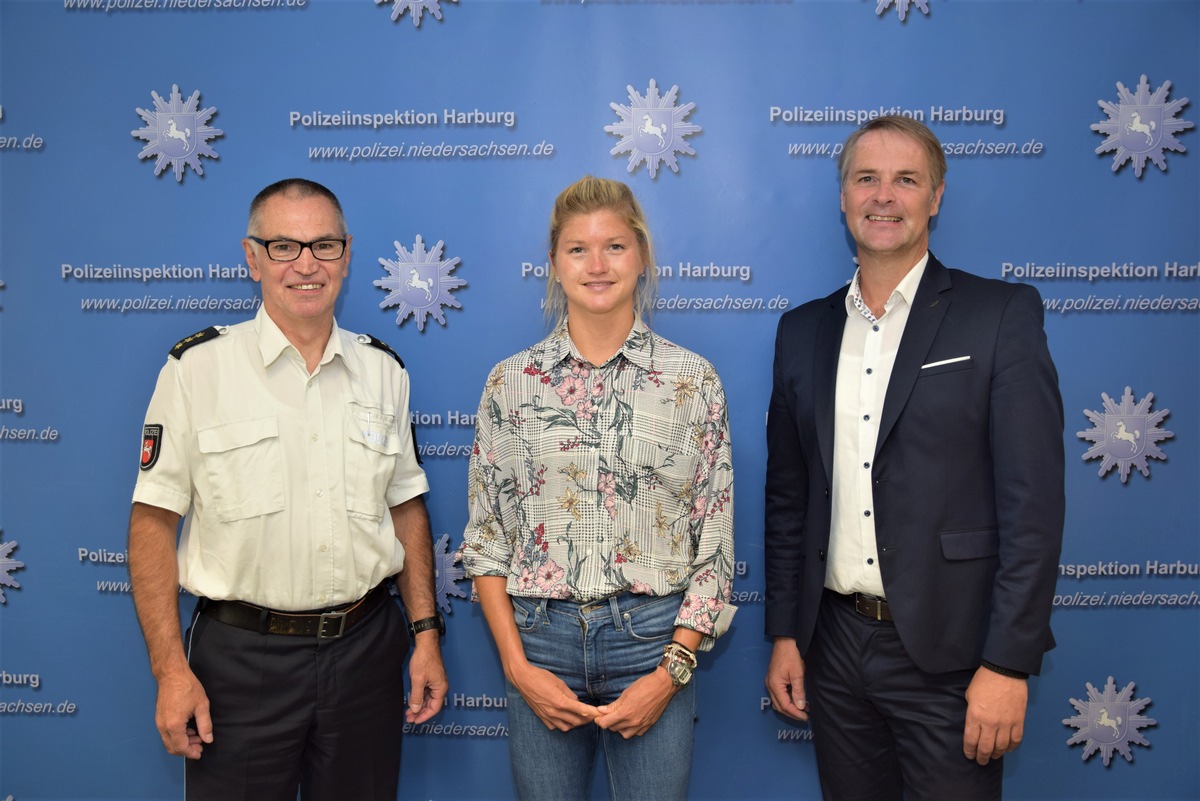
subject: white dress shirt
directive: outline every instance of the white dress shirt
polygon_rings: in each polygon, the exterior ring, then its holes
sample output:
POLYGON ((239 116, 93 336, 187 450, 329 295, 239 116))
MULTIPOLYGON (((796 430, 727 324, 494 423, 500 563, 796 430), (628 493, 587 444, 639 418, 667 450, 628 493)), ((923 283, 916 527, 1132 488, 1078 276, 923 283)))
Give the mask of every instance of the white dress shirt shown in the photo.
POLYGON ((885 598, 878 556, 872 486, 872 476, 882 410, 894 362, 918 287, 928 260, 928 251, 906 275, 886 301, 883 315, 876 319, 862 299, 858 271, 846 295, 847 316, 839 356, 836 385, 831 529, 825 587, 844 594, 859 592, 885 598))

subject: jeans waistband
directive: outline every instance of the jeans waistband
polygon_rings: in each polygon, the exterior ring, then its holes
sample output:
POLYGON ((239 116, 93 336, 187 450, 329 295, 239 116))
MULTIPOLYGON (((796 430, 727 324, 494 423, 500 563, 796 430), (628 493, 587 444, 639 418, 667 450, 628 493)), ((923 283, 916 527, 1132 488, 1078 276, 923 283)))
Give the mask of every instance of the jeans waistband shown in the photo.
POLYGON ((673 602, 677 606, 682 603, 683 592, 662 596, 655 596, 623 591, 596 599, 580 601, 544 598, 520 598, 525 602, 541 608, 545 611, 552 611, 579 616, 586 619, 610 615, 618 626, 626 613, 649 604, 673 602))

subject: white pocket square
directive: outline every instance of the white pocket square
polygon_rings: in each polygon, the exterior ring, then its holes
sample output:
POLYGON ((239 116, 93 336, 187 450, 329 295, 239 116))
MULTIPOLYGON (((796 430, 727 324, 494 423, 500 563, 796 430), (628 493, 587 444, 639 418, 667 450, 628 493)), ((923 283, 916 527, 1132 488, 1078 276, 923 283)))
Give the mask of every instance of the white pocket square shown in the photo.
POLYGON ((962 356, 929 363, 922 365, 921 370, 948 364, 970 360, 971 356, 967 355, 966 356, 962 356))

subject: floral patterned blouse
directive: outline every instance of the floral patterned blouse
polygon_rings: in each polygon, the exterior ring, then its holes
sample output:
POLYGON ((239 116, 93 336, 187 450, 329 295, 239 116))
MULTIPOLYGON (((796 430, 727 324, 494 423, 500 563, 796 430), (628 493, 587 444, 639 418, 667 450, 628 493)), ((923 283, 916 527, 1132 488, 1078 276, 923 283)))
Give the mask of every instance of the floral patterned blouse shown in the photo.
POLYGON ((469 519, 461 552, 468 576, 506 576, 509 595, 587 602, 623 591, 659 596, 683 592, 676 624, 705 633, 703 649, 727 629, 737 607, 730 604, 733 569, 733 475, 725 394, 717 373, 707 360, 654 334, 639 319, 618 353, 600 367, 590 364, 571 343, 565 321, 548 338, 497 365, 488 378, 480 404, 468 478, 469 519))

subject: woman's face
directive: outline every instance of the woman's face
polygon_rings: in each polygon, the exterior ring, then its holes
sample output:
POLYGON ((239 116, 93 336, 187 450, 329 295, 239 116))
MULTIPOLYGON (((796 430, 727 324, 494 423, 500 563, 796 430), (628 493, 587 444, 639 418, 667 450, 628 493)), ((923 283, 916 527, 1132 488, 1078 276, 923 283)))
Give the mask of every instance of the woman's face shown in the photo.
POLYGON ((570 218, 562 227, 556 251, 550 254, 554 274, 566 295, 568 315, 573 319, 583 316, 611 317, 623 321, 632 320, 637 283, 645 267, 646 258, 633 229, 614 211, 600 210, 570 218))

